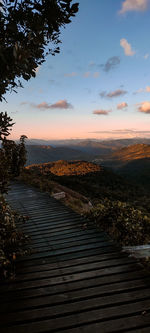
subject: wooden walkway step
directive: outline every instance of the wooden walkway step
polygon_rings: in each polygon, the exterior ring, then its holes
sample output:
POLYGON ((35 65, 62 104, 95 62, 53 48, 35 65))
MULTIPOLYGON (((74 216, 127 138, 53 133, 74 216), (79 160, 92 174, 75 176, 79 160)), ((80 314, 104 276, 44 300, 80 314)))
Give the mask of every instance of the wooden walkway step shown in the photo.
POLYGON ((136 260, 127 257, 112 241, 104 232, 98 232, 91 226, 87 226, 87 221, 51 197, 23 184, 15 183, 9 192, 8 200, 12 207, 31 218, 22 226, 18 226, 31 236, 30 246, 32 254, 18 259, 16 280, 0 284, 0 333, 26 333, 53 332, 80 333, 127 332, 146 333, 150 332, 150 277, 136 260))

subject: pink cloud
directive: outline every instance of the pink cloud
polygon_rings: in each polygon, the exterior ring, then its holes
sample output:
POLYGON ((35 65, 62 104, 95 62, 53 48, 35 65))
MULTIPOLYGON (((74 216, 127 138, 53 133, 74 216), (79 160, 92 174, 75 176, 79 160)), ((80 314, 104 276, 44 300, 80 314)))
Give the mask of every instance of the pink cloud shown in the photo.
POLYGON ((106 97, 111 98, 121 96, 127 93, 127 91, 119 89, 116 90, 111 92, 109 92, 106 96, 106 97))
POLYGON ((33 104, 31 105, 38 109, 66 109, 73 108, 73 106, 65 100, 59 100, 59 101, 53 104, 49 104, 45 102, 43 102, 37 105, 33 105, 33 104))
POLYGON ((93 114, 100 115, 108 115, 111 111, 112 110, 108 110, 98 109, 100 110, 95 110, 94 109, 93 114))
POLYGON ((77 76, 77 73, 75 72, 71 72, 73 73, 65 73, 64 76, 67 77, 73 77, 77 76))
POLYGON ((24 101, 19 104, 21 105, 27 105, 29 103, 25 101, 24 101))
POLYGON ((123 103, 119 103, 117 106, 117 109, 120 110, 125 108, 129 106, 128 105, 126 102, 121 102, 123 103))
POLYGON ((90 76, 90 72, 86 72, 82 75, 86 78, 88 78, 90 76))
POLYGON ((150 114, 150 102, 149 101, 145 101, 139 104, 137 105, 139 105, 138 110, 140 112, 150 114))
POLYGON ((94 78, 98 78, 100 75, 100 73, 98 72, 94 72, 93 75, 94 78))
POLYGON ((145 11, 147 9, 148 5, 148 0, 124 0, 126 1, 122 2, 122 7, 120 11, 119 10, 119 14, 125 14, 126 12, 135 11, 145 11))
POLYGON ((133 93, 134 95, 136 94, 145 93, 143 92, 149 93, 150 91, 150 86, 146 86, 145 88, 141 88, 137 90, 133 93))
POLYGON ((120 41, 120 45, 124 50, 124 54, 127 56, 133 56, 135 53, 136 52, 132 49, 131 44, 129 44, 127 40, 124 38, 123 37, 120 41))

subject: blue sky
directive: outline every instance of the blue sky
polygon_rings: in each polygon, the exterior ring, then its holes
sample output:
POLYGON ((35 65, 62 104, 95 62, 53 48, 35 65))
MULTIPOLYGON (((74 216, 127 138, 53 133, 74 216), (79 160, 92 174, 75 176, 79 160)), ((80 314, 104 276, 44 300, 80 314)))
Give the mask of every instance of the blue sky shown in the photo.
POLYGON ((79 0, 79 11, 72 21, 61 33, 60 53, 55 56, 48 56, 45 63, 37 70, 36 78, 24 83, 24 89, 19 88, 17 93, 6 94, 7 103, 1 103, 1 111, 6 111, 16 122, 13 132, 13 138, 18 138, 21 134, 25 134, 30 138, 54 139, 75 138, 98 138, 117 137, 150 136, 148 132, 150 127, 150 15, 150 0, 79 0))

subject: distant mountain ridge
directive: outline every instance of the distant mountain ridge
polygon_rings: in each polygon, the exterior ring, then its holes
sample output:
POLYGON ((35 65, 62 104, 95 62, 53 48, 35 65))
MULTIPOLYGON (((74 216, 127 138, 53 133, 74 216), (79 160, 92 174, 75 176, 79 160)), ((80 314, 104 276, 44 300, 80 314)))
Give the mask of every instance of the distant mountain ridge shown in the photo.
POLYGON ((147 158, 150 158, 150 146, 149 144, 145 144, 141 143, 143 144, 136 144, 125 147, 122 148, 113 152, 108 156, 106 158, 103 162, 104 165, 114 168, 119 168, 125 165, 129 162, 135 160, 147 158))
POLYGON ((112 159, 115 159, 123 161, 128 161, 136 159, 149 158, 150 158, 150 145, 146 144, 136 144, 125 147, 112 153, 112 159))
POLYGON ((100 144, 108 148, 112 148, 116 147, 117 149, 130 145, 140 143, 150 144, 150 139, 146 138, 142 138, 136 137, 137 138, 133 138, 129 139, 130 138, 122 139, 104 139, 106 140, 98 139, 71 139, 57 140, 53 140, 33 139, 28 139, 27 142, 28 145, 52 145, 53 147, 64 146, 72 147, 75 146, 81 146, 83 147, 100 144))
POLYGON ((26 145, 27 153, 27 161, 26 165, 37 164, 41 163, 45 163, 60 160, 90 160, 90 156, 88 153, 82 152, 79 150, 73 149, 66 147, 53 147, 49 145, 26 145))
POLYGON ((141 158, 150 157, 150 145, 143 143, 137 143, 133 145, 127 145, 129 143, 129 139, 125 140, 107 141, 100 142, 88 140, 83 141, 73 145, 60 146, 44 145, 46 144, 39 145, 35 144, 33 145, 26 145, 27 151, 27 165, 39 163, 45 163, 60 160, 80 160, 91 161, 96 160, 102 162, 108 166, 117 167, 127 160, 132 160, 136 158, 141 158), (121 148, 118 151, 118 147, 121 148), (121 146, 125 145, 127 146, 121 146))
POLYGON ((134 145, 128 146, 114 152, 109 156, 109 158, 104 161, 103 160, 103 165, 111 168, 116 171, 121 175, 124 176, 131 181, 133 181, 137 184, 141 184, 145 187, 149 189, 150 189, 150 145, 146 144, 136 144, 134 145))

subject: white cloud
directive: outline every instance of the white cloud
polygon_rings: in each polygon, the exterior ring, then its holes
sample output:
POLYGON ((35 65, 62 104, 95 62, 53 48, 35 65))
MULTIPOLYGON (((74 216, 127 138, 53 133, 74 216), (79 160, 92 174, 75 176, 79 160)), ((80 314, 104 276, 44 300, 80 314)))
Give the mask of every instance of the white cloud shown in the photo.
POLYGON ((117 106, 117 109, 120 110, 125 108, 129 106, 128 105, 126 102, 121 102, 123 103, 119 103, 117 106))
POLYGON ((146 88, 146 92, 150 92, 150 86, 147 86, 146 88))
POLYGON ((120 15, 127 13, 125 12, 138 11, 145 11, 147 9, 148 5, 148 0, 124 0, 126 1, 122 2, 122 6, 120 12, 119 10, 119 14, 122 14, 120 15))
POLYGON ((120 40, 120 45, 124 50, 125 55, 128 56, 133 56, 135 53, 134 49, 133 51, 131 45, 132 44, 129 44, 127 40, 124 38, 120 40))

